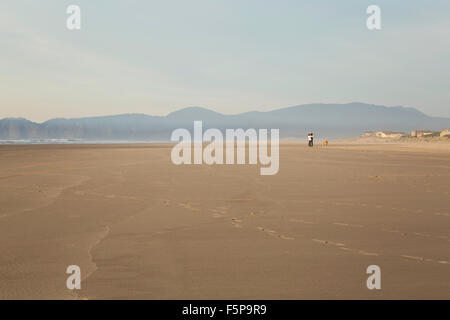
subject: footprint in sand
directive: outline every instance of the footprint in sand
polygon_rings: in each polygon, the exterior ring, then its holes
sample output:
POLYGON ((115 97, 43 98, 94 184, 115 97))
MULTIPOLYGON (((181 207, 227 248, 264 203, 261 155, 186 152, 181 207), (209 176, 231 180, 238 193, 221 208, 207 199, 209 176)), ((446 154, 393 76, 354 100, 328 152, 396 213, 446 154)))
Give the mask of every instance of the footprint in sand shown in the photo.
POLYGON ((364 225, 354 224, 350 224, 338 222, 333 222, 334 225, 342 226, 351 227, 362 228, 363 226, 364 225))
POLYGON ((190 204, 186 202, 187 203, 180 203, 179 206, 181 206, 189 210, 194 211, 199 211, 199 209, 192 206, 190 205, 192 204, 190 204))
POLYGON ((339 247, 344 246, 345 246, 345 244, 337 242, 328 241, 326 240, 316 239, 312 239, 312 241, 320 243, 327 245, 331 245, 339 247))
POLYGON ((380 254, 376 253, 374 253, 363 251, 365 250, 356 249, 345 247, 345 244, 338 242, 334 242, 325 240, 317 239, 312 239, 312 241, 318 242, 323 244, 324 245, 330 245, 342 250, 357 254, 371 256, 377 256, 380 254))
POLYGON ((286 240, 295 240, 295 238, 286 236, 282 234, 281 235, 280 233, 279 238, 286 240))
POLYGON ((379 256, 379 254, 377 253, 373 253, 367 252, 363 250, 358 249, 354 249, 345 247, 339 247, 339 249, 347 251, 358 254, 362 255, 371 256, 379 256))
POLYGON ((450 265, 450 263, 449 261, 441 260, 434 261, 433 259, 416 256, 406 255, 401 255, 401 257, 411 260, 415 260, 419 262, 435 262, 441 264, 445 264, 450 265))
POLYGON ((309 221, 307 221, 300 219, 291 219, 288 221, 294 222, 306 224, 317 224, 317 223, 309 221))
POLYGON ((215 212, 217 212, 223 214, 227 213, 227 207, 215 207, 217 208, 210 209, 210 211, 215 212))
POLYGON ((417 232, 413 232, 414 235, 426 237, 433 237, 433 236, 428 234, 417 232))
POLYGON ((269 235, 274 236, 276 236, 276 231, 268 229, 266 229, 263 227, 258 227, 257 229, 266 233, 269 235))
POLYGON ((283 234, 279 234, 275 231, 274 230, 266 229, 263 227, 257 227, 257 229, 263 232, 264 232, 269 235, 275 237, 277 237, 284 240, 294 240, 295 238, 287 236, 283 234))
POLYGON ((242 228, 241 221, 242 223, 242 220, 235 218, 231 218, 231 221, 234 227, 238 228, 242 228))
POLYGON ((434 260, 430 259, 427 259, 422 257, 406 255, 401 255, 401 257, 408 259, 416 260, 422 262, 431 262, 434 260))
POLYGON ((213 209, 209 209, 209 211, 213 212, 213 215, 211 215, 215 218, 220 218, 225 216, 227 211, 226 208, 227 207, 217 207, 213 209))

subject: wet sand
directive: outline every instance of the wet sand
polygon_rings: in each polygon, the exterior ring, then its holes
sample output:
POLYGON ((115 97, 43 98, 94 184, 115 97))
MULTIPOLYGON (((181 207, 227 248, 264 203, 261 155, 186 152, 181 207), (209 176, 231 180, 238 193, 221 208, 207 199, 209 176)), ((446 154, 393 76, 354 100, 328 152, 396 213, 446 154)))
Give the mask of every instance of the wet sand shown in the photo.
POLYGON ((256 165, 173 165, 170 160, 171 145, 161 144, 135 145, 60 145, 0 146, 0 299, 300 299, 450 299, 450 148, 442 145, 436 148, 389 144, 363 145, 342 144, 310 149, 303 144, 287 143, 280 146, 280 170, 276 176, 261 176, 256 165), (66 267, 74 264, 80 266, 83 280, 79 292, 66 289, 66 267), (366 268, 375 264, 381 267, 381 290, 368 290, 366 268))

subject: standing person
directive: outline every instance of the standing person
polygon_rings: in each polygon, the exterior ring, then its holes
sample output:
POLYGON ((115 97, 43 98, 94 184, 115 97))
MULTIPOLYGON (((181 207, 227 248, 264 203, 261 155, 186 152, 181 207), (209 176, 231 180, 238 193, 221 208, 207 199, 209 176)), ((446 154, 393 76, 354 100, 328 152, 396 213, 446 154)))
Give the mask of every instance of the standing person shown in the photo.
POLYGON ((311 132, 309 133, 308 134, 308 146, 311 147, 313 146, 313 133, 311 132))

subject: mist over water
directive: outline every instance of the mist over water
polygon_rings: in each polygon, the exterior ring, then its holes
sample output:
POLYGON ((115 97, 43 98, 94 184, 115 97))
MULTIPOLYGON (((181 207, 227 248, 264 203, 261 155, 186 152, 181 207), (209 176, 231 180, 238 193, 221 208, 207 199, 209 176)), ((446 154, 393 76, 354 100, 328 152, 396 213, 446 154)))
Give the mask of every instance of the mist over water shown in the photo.
POLYGON ((72 139, 8 139, 4 140, 0 140, 0 145, 28 145, 32 144, 36 145, 43 144, 122 144, 143 143, 161 143, 170 142, 169 140, 165 141, 147 140, 97 140, 72 139))

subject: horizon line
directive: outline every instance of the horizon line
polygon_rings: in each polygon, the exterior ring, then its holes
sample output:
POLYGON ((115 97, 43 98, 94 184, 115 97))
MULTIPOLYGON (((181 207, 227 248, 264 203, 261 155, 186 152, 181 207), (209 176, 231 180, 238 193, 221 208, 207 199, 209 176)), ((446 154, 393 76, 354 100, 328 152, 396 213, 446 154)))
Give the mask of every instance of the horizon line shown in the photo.
POLYGON ((10 119, 20 119, 29 121, 33 123, 40 124, 53 120, 72 120, 93 118, 112 117, 116 116, 133 115, 142 115, 152 117, 156 117, 163 118, 167 117, 172 114, 180 111, 188 109, 197 108, 209 111, 216 113, 220 115, 229 116, 240 115, 254 112, 265 113, 279 110, 284 109, 307 106, 316 105, 344 105, 359 104, 379 107, 390 108, 397 108, 412 109, 417 111, 423 114, 428 117, 433 118, 437 118, 450 119, 450 117, 435 116, 431 116, 425 113, 419 109, 414 107, 407 107, 400 105, 391 106, 369 103, 354 101, 353 102, 343 103, 324 103, 318 102, 295 105, 285 107, 275 108, 270 110, 264 111, 253 110, 240 113, 229 114, 225 114, 206 107, 198 106, 191 106, 183 107, 174 111, 169 112, 165 115, 153 115, 146 113, 131 112, 129 113, 105 114, 105 115, 90 116, 72 117, 68 118, 64 117, 58 117, 50 118, 44 121, 39 122, 30 120, 24 117, 6 117, 0 118, 0 121, 10 119))

